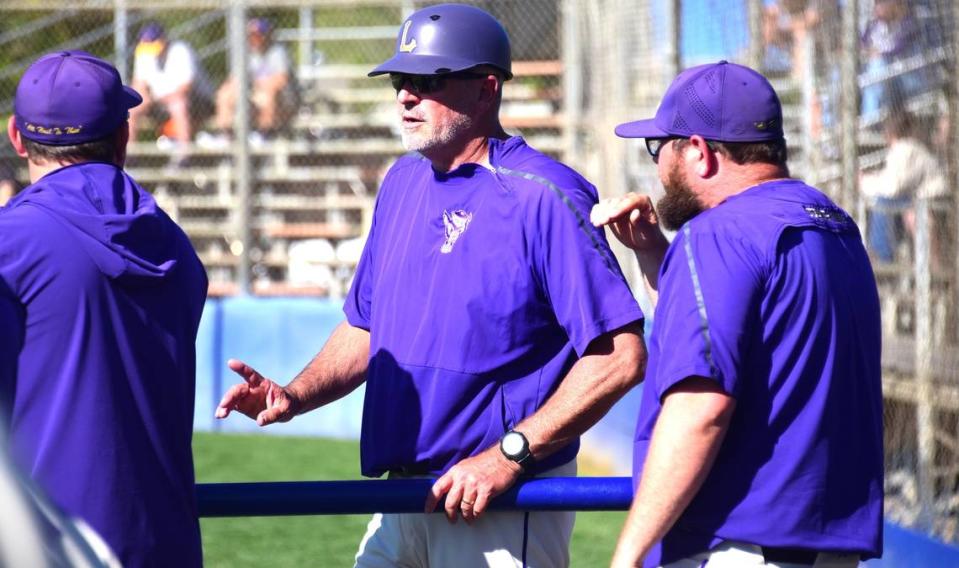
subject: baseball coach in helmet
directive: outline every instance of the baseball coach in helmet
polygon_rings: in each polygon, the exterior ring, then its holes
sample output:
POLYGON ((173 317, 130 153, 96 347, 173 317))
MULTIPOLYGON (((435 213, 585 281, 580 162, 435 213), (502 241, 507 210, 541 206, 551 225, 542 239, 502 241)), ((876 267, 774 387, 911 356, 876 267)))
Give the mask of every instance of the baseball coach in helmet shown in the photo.
POLYGON ((344 309, 346 317, 311 364, 284 388, 237 361, 230 364, 246 381, 228 391, 217 412, 222 418, 235 408, 263 424, 287 420, 342 396, 366 381, 361 453, 364 476, 438 476, 423 509, 431 514, 445 497, 445 514, 375 515, 357 554, 357 566, 567 566, 572 512, 486 512, 491 499, 511 487, 521 476, 574 475, 579 436, 641 378, 645 360, 641 313, 600 230, 588 224, 590 208, 598 201, 596 189, 578 173, 504 132, 498 116, 504 82, 512 77, 509 39, 502 25, 485 11, 465 5, 441 4, 416 11, 400 26, 394 55, 369 75, 388 75, 394 89, 403 142, 410 153, 398 160, 386 175, 376 203, 371 231, 344 309))

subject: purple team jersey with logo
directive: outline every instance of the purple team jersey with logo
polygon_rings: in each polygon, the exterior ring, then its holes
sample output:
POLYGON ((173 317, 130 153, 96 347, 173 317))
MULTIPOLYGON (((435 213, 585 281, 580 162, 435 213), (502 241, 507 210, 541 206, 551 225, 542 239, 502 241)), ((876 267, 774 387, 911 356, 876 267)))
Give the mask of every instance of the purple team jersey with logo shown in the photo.
MULTIPOLYGON (((400 159, 387 174, 377 199, 371 231, 344 309, 350 324, 372 332, 361 441, 362 473, 370 477, 394 470, 439 474, 466 457, 495 445, 505 432, 541 407, 594 338, 643 318, 602 233, 588 223, 590 208, 597 200, 596 190, 576 172, 527 146, 522 138, 490 141, 491 170, 471 163, 445 174, 435 172, 426 158, 412 154, 400 159)), ((558 466, 576 457, 578 440, 536 465, 535 472, 558 466)))
POLYGON ((709 476, 678 522, 647 558, 646 565, 654 566, 708 550, 722 540, 743 541, 759 545, 856 552, 867 558, 881 554, 883 470, 879 303, 874 277, 857 228, 849 216, 821 193, 799 181, 784 179, 755 186, 696 217, 682 227, 668 252, 660 274, 660 295, 650 341, 650 357, 635 441, 634 484, 639 480, 663 394, 672 386, 690 376, 710 377, 737 400, 732 422, 709 476))
POLYGON ((206 295, 206 274, 185 234, 156 206, 154 199, 118 167, 104 163, 88 163, 60 168, 31 185, 0 211, 0 419, 8 420, 13 458, 68 515, 82 518, 104 538, 125 566, 200 566, 202 560, 191 445, 195 389, 195 337, 206 295))

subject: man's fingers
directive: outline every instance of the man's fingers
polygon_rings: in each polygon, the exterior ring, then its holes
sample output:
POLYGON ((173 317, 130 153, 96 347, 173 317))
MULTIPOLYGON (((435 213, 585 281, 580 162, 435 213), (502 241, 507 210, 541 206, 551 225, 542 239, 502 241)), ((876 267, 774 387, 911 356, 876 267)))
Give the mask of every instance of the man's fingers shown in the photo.
POLYGON ((470 525, 478 515, 476 512, 476 508, 479 498, 476 490, 465 490, 461 501, 460 510, 465 521, 470 525))
POLYGON ((267 386, 266 399, 266 406, 268 409, 273 407, 277 399, 277 391, 279 387, 275 383, 269 382, 267 386))
POLYGON ((289 420, 288 414, 291 407, 291 402, 281 387, 271 381, 267 381, 266 404, 266 409, 258 414, 257 419, 258 426, 265 426, 276 422, 289 420))
POLYGON ((607 200, 603 200, 592 207, 590 213, 590 220, 593 225, 597 227, 603 226, 608 222, 610 209, 607 200))
POLYGON ((249 393, 249 386, 244 383, 232 386, 224 395, 215 411, 215 418, 226 418, 235 407, 235 405, 249 393))
POLYGON ((638 210, 645 216, 644 210, 652 208, 650 199, 646 195, 635 193, 630 193, 619 197, 609 198, 603 200, 593 207, 590 213, 590 222, 597 227, 610 224, 620 220, 628 219, 632 221, 639 218, 635 212, 638 210))
POLYGON ((235 359, 229 359, 227 362, 228 367, 234 372, 242 377, 250 387, 257 387, 264 379, 264 377, 251 367, 239 360, 235 359))
POLYGON ((452 484, 452 480, 447 473, 441 477, 433 484, 427 497, 424 509, 424 513, 433 513, 435 510, 440 500, 449 490, 452 484))
POLYGON ((458 482, 454 482, 446 496, 445 507, 447 519, 448 519, 450 523, 455 524, 459 513, 463 492, 463 488, 462 484, 458 482))
POLYGON ((285 409, 275 406, 273 407, 269 407, 257 415, 256 420, 257 424, 262 427, 276 422, 281 418, 285 411, 285 409))
POLYGON ((491 496, 489 493, 479 493, 476 497, 473 507, 473 515, 474 519, 480 517, 485 511, 489 503, 491 496))

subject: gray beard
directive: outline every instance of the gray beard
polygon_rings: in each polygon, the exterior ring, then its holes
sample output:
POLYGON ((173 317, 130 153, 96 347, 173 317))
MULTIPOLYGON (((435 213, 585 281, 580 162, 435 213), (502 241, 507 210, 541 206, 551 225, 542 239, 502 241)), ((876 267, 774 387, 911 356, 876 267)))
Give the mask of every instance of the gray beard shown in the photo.
POLYGON ((408 151, 426 154, 432 150, 439 148, 447 148, 457 140, 461 138, 463 134, 471 129, 473 125, 473 118, 464 114, 456 114, 444 127, 426 132, 409 132, 405 130, 401 130, 401 137, 404 148, 408 151))

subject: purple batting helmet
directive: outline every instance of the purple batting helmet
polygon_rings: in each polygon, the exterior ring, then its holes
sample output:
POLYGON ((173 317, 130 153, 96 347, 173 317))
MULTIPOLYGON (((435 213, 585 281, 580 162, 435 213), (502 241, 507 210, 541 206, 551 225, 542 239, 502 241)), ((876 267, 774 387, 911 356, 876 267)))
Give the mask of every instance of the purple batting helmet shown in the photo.
POLYGON ((459 4, 441 4, 422 9, 412 14, 403 24, 398 35, 394 56, 369 73, 370 77, 390 73, 402 73, 422 75, 436 75, 466 70, 481 65, 488 65, 503 71, 505 80, 512 78, 509 38, 503 26, 491 15, 476 7, 459 4))

